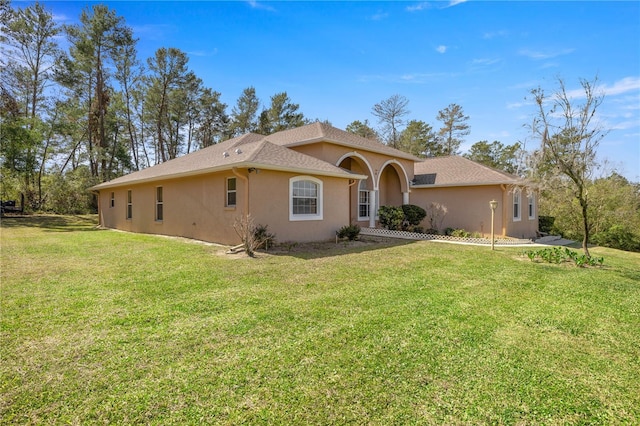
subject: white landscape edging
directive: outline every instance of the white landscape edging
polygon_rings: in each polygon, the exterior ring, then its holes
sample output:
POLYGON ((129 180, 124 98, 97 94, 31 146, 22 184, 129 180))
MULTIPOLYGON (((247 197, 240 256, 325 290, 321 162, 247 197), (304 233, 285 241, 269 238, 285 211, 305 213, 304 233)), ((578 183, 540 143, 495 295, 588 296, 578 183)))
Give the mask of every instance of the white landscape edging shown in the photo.
MULTIPOLYGON (((394 238, 414 240, 421 240, 456 243, 460 244, 491 245, 491 240, 487 238, 468 238, 440 235, 418 233, 402 231, 395 231, 386 229, 374 228, 361 228, 360 233, 362 235, 385 237, 394 238)), ((534 245, 534 241, 528 239, 502 238, 496 238, 494 245, 501 245, 514 246, 523 245, 534 245)))

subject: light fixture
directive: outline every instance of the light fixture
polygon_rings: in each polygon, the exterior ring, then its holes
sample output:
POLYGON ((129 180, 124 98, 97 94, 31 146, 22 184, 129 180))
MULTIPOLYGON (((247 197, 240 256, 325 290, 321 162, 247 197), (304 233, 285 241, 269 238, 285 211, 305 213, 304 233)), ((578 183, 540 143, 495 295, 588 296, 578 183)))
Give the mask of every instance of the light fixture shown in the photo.
POLYGON ((490 201, 491 215, 491 250, 494 250, 495 237, 494 236, 494 216, 498 203, 495 199, 490 201))

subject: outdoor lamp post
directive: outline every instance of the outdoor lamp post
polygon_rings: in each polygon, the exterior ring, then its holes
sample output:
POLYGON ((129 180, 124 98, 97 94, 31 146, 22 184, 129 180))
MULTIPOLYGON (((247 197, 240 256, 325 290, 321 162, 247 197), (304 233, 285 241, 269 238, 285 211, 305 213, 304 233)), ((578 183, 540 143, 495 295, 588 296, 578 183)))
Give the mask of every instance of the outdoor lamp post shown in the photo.
POLYGON ((494 240, 495 242, 494 233, 494 214, 497 207, 498 202, 496 200, 492 200, 491 202, 490 200, 491 216, 491 250, 494 250, 494 240))

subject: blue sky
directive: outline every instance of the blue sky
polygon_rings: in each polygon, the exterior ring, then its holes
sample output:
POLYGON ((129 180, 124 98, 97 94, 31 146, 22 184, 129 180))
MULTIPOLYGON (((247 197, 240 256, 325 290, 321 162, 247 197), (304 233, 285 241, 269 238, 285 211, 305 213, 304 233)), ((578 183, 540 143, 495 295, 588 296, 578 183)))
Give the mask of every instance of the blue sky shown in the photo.
MULTIPOLYGON (((640 2, 468 1, 446 2, 326 1, 322 2, 260 1, 200 2, 131 1, 103 2, 125 19, 138 38, 139 59, 145 60, 161 47, 176 47, 190 54, 189 67, 211 88, 221 93, 229 112, 244 88, 253 85, 264 104, 274 93, 286 91, 308 119, 326 119, 341 129, 356 119, 378 125, 370 110, 374 104, 396 93, 409 98, 409 119, 422 120, 439 129, 436 113, 452 103, 460 104, 470 119, 471 132, 462 147, 463 151, 479 140, 498 141, 507 144, 524 141, 528 150, 537 147, 523 125, 530 123, 536 108, 526 99, 530 90, 539 86, 549 93, 557 89, 557 77, 563 78, 569 90, 579 89, 579 78, 591 80, 597 75, 606 97, 597 117, 610 132, 601 143, 598 154, 629 179, 640 182, 640 2)), ((61 23, 76 23, 81 10, 91 3, 68 1, 44 3, 61 23)))

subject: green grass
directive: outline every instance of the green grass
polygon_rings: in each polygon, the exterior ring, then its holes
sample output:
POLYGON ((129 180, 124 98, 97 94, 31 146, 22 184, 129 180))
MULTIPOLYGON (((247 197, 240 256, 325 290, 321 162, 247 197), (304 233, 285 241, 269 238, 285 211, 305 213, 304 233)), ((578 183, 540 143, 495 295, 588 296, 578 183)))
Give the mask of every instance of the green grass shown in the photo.
POLYGON ((243 258, 221 255, 219 247, 160 237, 101 230, 87 217, 3 218, 1 232, 0 423, 9 424, 465 424, 640 424, 640 255, 593 247, 592 254, 606 257, 602 269, 532 263, 516 248, 486 248, 426 242, 373 243, 322 245, 313 250, 243 258))

